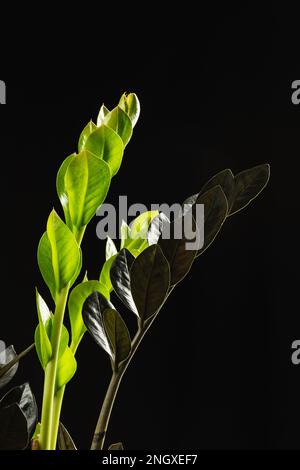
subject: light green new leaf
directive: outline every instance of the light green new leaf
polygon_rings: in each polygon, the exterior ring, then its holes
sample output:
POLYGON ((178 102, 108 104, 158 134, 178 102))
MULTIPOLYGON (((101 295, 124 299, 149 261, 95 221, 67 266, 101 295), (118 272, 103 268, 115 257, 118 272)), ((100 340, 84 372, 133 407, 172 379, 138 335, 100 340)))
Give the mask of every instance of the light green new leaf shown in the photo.
POLYGON ((68 199, 67 195, 65 191, 65 180, 64 182, 65 175, 69 165, 71 162, 76 156, 75 152, 69 156, 65 159, 61 165, 57 174, 56 183, 56 187, 58 196, 64 211, 65 219, 68 226, 70 226, 70 218, 68 204, 68 199))
POLYGON ((48 337, 49 330, 48 326, 51 321, 51 313, 45 301, 40 295, 36 288, 36 301, 37 309, 39 324, 35 332, 35 345, 38 357, 40 361, 43 368, 45 369, 52 356, 52 347, 49 335, 48 337))
POLYGON ((130 231, 128 233, 128 237, 124 243, 124 247, 128 249, 131 252, 135 251, 140 253, 148 247, 148 241, 147 237, 148 235, 149 227, 153 219, 158 216, 159 212, 157 210, 153 211, 148 211, 141 214, 133 220, 130 227, 130 231))
POLYGON ((97 127, 100 127, 103 123, 103 121, 105 117, 109 112, 108 108, 103 104, 102 105, 99 111, 99 113, 97 119, 97 127))
POLYGON ((57 213, 53 210, 48 219, 47 226, 47 230, 41 238, 38 248, 38 264, 42 275, 49 289, 56 303, 59 292, 68 284, 73 280, 80 264, 80 250, 73 234, 64 222, 60 218, 57 213))
POLYGON ((59 360, 57 365, 56 388, 56 392, 62 387, 68 383, 74 375, 76 371, 77 367, 76 360, 73 353, 69 347, 67 347, 64 353, 59 360))
POLYGON ((137 95, 134 93, 127 94, 125 92, 121 97, 119 104, 120 107, 126 112, 130 119, 133 127, 135 126, 138 120, 140 113, 140 104, 137 95))
POLYGON ((83 151, 70 161, 64 177, 65 191, 68 201, 68 207, 72 226, 78 228, 85 226, 95 214, 97 209, 104 201, 109 188, 111 179, 109 166, 102 160, 86 151, 83 151))
POLYGON ((104 160, 109 166, 111 171, 111 175, 113 176, 117 173, 119 169, 121 164, 124 151, 124 145, 122 140, 119 136, 114 130, 109 127, 102 125, 92 133, 91 133, 86 142, 85 146, 85 150, 89 151, 99 158, 104 160))
POLYGON ((109 299, 109 292, 105 285, 98 281, 86 281, 79 284, 73 289, 69 297, 68 306, 68 310, 70 319, 72 335, 71 350, 75 352, 86 330, 82 317, 82 308, 85 301, 89 295, 93 292, 97 291, 104 295, 105 297, 109 299))
POLYGON ((94 121, 89 121, 89 122, 85 127, 82 132, 79 139, 78 147, 78 151, 80 152, 84 149, 86 141, 89 136, 97 127, 93 122, 94 121))
POLYGON ((104 124, 114 130, 121 138, 123 142, 124 146, 126 146, 131 138, 132 134, 132 124, 130 119, 128 115, 118 106, 106 114, 103 120, 103 124, 104 124))
POLYGON ((113 241, 109 236, 107 236, 106 249, 105 253, 106 259, 106 261, 110 259, 113 255, 117 254, 117 252, 118 252, 114 242, 113 241))
POLYGON ((117 255, 117 252, 116 254, 107 259, 103 265, 100 275, 99 280, 106 288, 109 293, 111 293, 113 289, 110 277, 110 271, 112 264, 115 259, 117 255))

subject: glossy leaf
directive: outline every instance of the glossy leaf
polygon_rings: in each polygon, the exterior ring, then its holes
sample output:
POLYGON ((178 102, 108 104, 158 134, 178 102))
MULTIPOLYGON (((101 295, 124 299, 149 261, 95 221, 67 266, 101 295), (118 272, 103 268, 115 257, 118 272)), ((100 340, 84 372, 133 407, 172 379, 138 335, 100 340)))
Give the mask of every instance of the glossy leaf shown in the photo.
POLYGON ((224 193, 228 202, 228 206, 230 206, 230 201, 232 201, 234 197, 235 185, 234 175, 230 169, 226 169, 213 176, 201 189, 200 194, 203 194, 216 186, 221 186, 224 193))
POLYGON ((49 288, 55 302, 59 293, 64 287, 72 281, 74 276, 78 270, 80 263, 80 250, 74 236, 70 230, 59 217, 53 209, 49 217, 47 225, 47 230, 41 238, 38 248, 38 262, 40 270, 45 281, 49 288))
POLYGON ((111 179, 109 166, 102 160, 86 151, 82 151, 70 162, 66 171, 64 179, 65 187, 65 192, 68 202, 68 209, 72 226, 80 228, 88 224, 95 214, 98 207, 102 204, 106 197, 110 184, 111 179))
POLYGON ((113 444, 109 446, 108 450, 110 451, 119 450, 124 450, 123 444, 120 442, 113 444))
POLYGON ((97 129, 97 126, 92 122, 94 121, 89 121, 89 122, 85 127, 82 132, 79 139, 78 147, 78 151, 81 152, 83 149, 84 151, 85 144, 87 139, 92 132, 97 129))
MULTIPOLYGON (((170 265, 170 271, 171 277, 170 284, 174 285, 181 281, 186 276, 190 269, 194 260, 198 249, 196 245, 194 248, 187 246, 194 240, 188 240, 185 235, 185 226, 188 215, 183 216, 185 217, 180 217, 169 223, 168 223, 165 218, 161 228, 162 233, 158 241, 158 243, 170 265)), ((199 234, 195 223, 193 219, 193 229, 196 235, 200 235, 199 234)), ((196 243, 196 236, 194 241, 196 243)))
POLYGON ((67 347, 62 355, 58 361, 57 367, 56 386, 56 392, 65 385, 71 380, 75 373, 77 368, 77 364, 73 353, 69 346, 67 347))
POLYGON ((109 110, 103 103, 99 111, 99 113, 97 119, 97 127, 100 127, 103 123, 105 117, 109 112, 109 110))
POLYGON ((45 369, 52 356, 52 347, 51 343, 50 338, 48 334, 46 326, 48 321, 51 320, 51 313, 46 303, 36 289, 36 303, 39 323, 39 327, 36 329, 35 336, 35 343, 37 354, 42 365, 43 369, 45 369))
POLYGON ((132 124, 130 119, 128 115, 121 109, 122 108, 118 106, 104 116, 103 120, 103 124, 109 127, 115 131, 121 138, 123 142, 124 146, 126 146, 131 138, 132 134, 132 124))
POLYGON ((130 119, 133 127, 135 126, 138 120, 140 113, 140 104, 137 95, 134 93, 130 93, 128 94, 124 93, 121 97, 119 104, 120 107, 126 112, 130 119))
POLYGON ((235 188, 233 201, 230 208, 229 215, 232 215, 238 212, 244 208, 254 199, 259 195, 266 186, 269 180, 270 174, 270 166, 267 164, 262 164, 241 172, 236 175, 234 179, 235 183, 235 188))
POLYGON ((68 199, 67 195, 65 191, 65 182, 64 178, 69 165, 76 156, 75 152, 65 159, 61 165, 57 174, 56 183, 56 187, 58 196, 64 211, 65 219, 68 226, 71 226, 69 210, 68 205, 68 199))
POLYGON ((121 240, 120 249, 124 248, 130 236, 130 228, 127 223, 123 220, 122 221, 120 230, 121 234, 121 240))
POLYGON ((119 253, 112 264, 110 271, 110 276, 111 282, 115 292, 120 299, 127 308, 132 311, 138 316, 137 308, 133 299, 131 290, 130 271, 132 266, 135 259, 133 255, 124 247, 119 253))
POLYGON ((76 286, 71 292, 68 303, 68 309, 70 320, 72 335, 72 339, 71 348, 74 352, 79 344, 86 330, 83 320, 82 315, 82 311, 83 305, 85 301, 91 293, 97 291, 101 293, 106 297, 109 298, 109 293, 105 286, 101 282, 92 280, 90 281, 86 281, 76 286))
POLYGON ((169 264, 162 251, 158 245, 152 245, 144 250, 134 261, 130 270, 131 290, 132 296, 142 323, 155 314, 163 302, 168 292, 170 285, 170 269, 169 264))
MULTIPOLYGON (((2 347, 0 350, 0 372, 5 367, 12 361, 17 357, 17 355, 13 346, 13 345, 8 346, 6 349, 5 344, 5 343, 1 341, 2 345, 2 347)), ((0 388, 1 388, 8 384, 13 378, 17 371, 18 367, 18 362, 16 362, 13 366, 6 370, 3 375, 1 373, 0 378, 0 388)))
POLYGON ((198 251, 197 256, 201 255, 210 245, 214 240, 219 232, 228 214, 228 205, 226 197, 220 185, 215 187, 200 195, 199 196, 196 203, 204 204, 204 246, 198 251))
POLYGON ((117 366, 128 357, 131 351, 131 340, 129 332, 125 323, 119 314, 115 309, 105 309, 103 313, 103 317, 106 334, 109 340, 114 354, 113 359, 116 366, 117 366))
POLYGON ((115 244, 112 239, 108 236, 107 238, 106 247, 105 255, 106 257, 106 261, 110 259, 110 258, 118 253, 117 249, 115 245, 115 244))
POLYGON ((114 359, 114 352, 111 344, 107 336, 104 324, 104 311, 108 309, 114 309, 114 308, 110 301, 104 297, 100 292, 94 292, 85 300, 82 311, 83 320, 87 329, 97 344, 107 352, 110 356, 113 361, 114 359))
POLYGON ((0 400, 0 450, 10 450, 25 449, 28 445, 37 423, 38 413, 36 402, 28 383, 22 385, 12 389, 0 400))
POLYGON ((60 422, 58 436, 58 444, 59 450, 77 450, 77 449, 72 438, 67 430, 64 425, 60 422))
POLYGON ((167 224, 170 224, 170 221, 168 217, 162 212, 152 220, 152 221, 149 227, 149 229, 147 235, 147 239, 149 246, 154 245, 152 244, 157 244, 159 239, 162 234, 163 226, 167 224))
POLYGON ((118 171, 120 167, 122 160, 124 149, 124 145, 122 140, 119 136, 114 130, 109 127, 105 125, 102 125, 94 131, 88 138, 85 145, 85 150, 87 150, 99 158, 102 159, 110 166, 111 176, 114 176, 118 171))

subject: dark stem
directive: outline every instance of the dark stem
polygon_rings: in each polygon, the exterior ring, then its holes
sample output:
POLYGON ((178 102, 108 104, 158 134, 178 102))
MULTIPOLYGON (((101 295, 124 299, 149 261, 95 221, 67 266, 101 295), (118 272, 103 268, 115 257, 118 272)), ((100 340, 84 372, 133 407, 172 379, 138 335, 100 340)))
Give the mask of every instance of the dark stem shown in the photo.
POLYGON ((30 352, 35 346, 34 342, 33 344, 32 344, 13 359, 10 362, 0 369, 0 378, 6 374, 16 363, 30 352))

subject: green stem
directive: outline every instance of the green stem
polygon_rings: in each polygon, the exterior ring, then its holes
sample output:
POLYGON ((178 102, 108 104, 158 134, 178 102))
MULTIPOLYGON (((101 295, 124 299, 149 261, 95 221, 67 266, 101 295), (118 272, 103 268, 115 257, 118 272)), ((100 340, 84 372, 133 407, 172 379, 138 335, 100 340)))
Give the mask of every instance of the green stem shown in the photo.
POLYGON ((105 396, 94 433, 91 450, 103 450, 105 441, 106 434, 108 427, 111 414, 120 384, 126 370, 138 348, 143 338, 155 319, 171 293, 174 287, 172 287, 169 291, 164 301, 154 316, 147 321, 146 321, 142 327, 139 321, 139 328, 132 342, 131 352, 127 359, 120 364, 117 372, 113 373, 110 383, 105 396))
POLYGON ((54 436, 52 436, 53 426, 53 414, 55 390, 57 367, 63 320, 69 289, 69 285, 68 285, 62 289, 59 295, 53 319, 52 340, 52 349, 53 353, 52 358, 47 365, 45 371, 44 391, 43 400, 40 437, 40 448, 43 450, 52 450, 56 449, 53 445, 54 436))

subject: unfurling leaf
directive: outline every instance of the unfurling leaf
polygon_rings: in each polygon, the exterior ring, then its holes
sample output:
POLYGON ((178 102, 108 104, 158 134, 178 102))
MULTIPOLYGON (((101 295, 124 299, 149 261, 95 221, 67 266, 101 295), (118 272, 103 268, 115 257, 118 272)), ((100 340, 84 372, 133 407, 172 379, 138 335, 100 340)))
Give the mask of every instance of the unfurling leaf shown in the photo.
POLYGON ((77 285, 72 291, 69 298, 68 305, 68 310, 70 319, 72 335, 72 339, 71 348, 73 352, 75 352, 86 330, 83 320, 82 315, 82 308, 85 301, 91 293, 97 291, 101 293, 106 297, 109 298, 109 293, 105 286, 101 282, 92 280, 90 281, 86 281, 82 283, 77 285))
POLYGON ((12 450, 25 449, 28 445, 37 423, 38 413, 36 402, 28 383, 22 385, 12 389, 0 400, 0 450, 12 450))
POLYGON ((170 286, 170 269, 169 264, 162 251, 158 245, 152 245, 144 250, 133 262, 130 272, 131 289, 132 297, 142 323, 143 323, 155 314, 164 301, 170 286))
POLYGON ((229 215, 232 215, 238 212, 244 208, 254 199, 259 195, 266 186, 268 182, 270 175, 270 164, 262 164, 236 174, 234 179, 235 183, 235 187, 233 200, 230 206, 229 215))
POLYGON ((62 355, 58 361, 57 368, 56 382, 55 386, 56 392, 70 381, 74 375, 76 371, 77 367, 77 363, 73 353, 69 346, 67 347, 62 355))
POLYGON ((122 140, 118 134, 114 130, 109 127, 105 125, 102 125, 89 135, 86 142, 84 149, 89 151, 97 157, 103 160, 107 163, 109 167, 111 172, 111 176, 113 176, 117 173, 119 169, 121 164, 124 151, 124 145, 122 140))
POLYGON ((38 262, 40 270, 45 281, 49 288, 55 302, 56 302, 60 291, 71 282, 78 271, 78 267, 81 261, 80 249, 73 234, 53 209, 48 219, 47 229, 40 241, 38 248, 38 262))
POLYGON ((124 450, 123 444, 120 442, 113 444, 109 446, 108 450, 110 451, 119 450, 124 450))
POLYGON ((114 370, 117 370, 119 364, 129 356, 131 348, 131 342, 129 333, 124 322, 111 303, 103 295, 98 292, 94 292, 86 300, 83 307, 83 317, 86 327, 96 343, 106 351, 111 358, 114 370))
POLYGON ((14 365, 4 372, 4 367, 5 367, 12 361, 17 357, 17 355, 13 346, 13 345, 8 346, 6 349, 5 344, 5 343, 1 341, 0 358, 0 374, 1 372, 2 368, 4 373, 0 375, 0 388, 1 388, 8 384, 13 378, 17 371, 18 367, 18 363, 17 361, 14 365))
POLYGON ((77 450, 77 449, 72 438, 67 430, 64 425, 60 422, 59 428, 58 439, 58 444, 59 450, 77 450))
POLYGON ((140 113, 140 104, 137 96, 135 93, 131 93, 127 94, 125 93, 121 96, 120 100, 119 105, 126 113, 129 117, 131 121, 132 125, 134 128, 138 120, 140 113))
POLYGON ((135 258, 126 248, 123 248, 116 257, 111 266, 110 271, 110 276, 111 282, 115 292, 120 299, 127 308, 133 312, 138 316, 138 312, 132 296, 131 288, 130 275, 130 271, 135 258))
POLYGON ((99 280, 107 289, 108 293, 110 294, 113 289, 111 281, 110 274, 111 267, 117 255, 118 254, 115 254, 105 261, 105 262, 102 267, 100 275, 99 280))
POLYGON ((52 356, 52 347, 50 339, 51 337, 51 313, 46 303, 36 289, 36 301, 38 316, 39 324, 36 330, 35 335, 35 345, 38 357, 42 365, 43 369, 45 369, 52 356))

